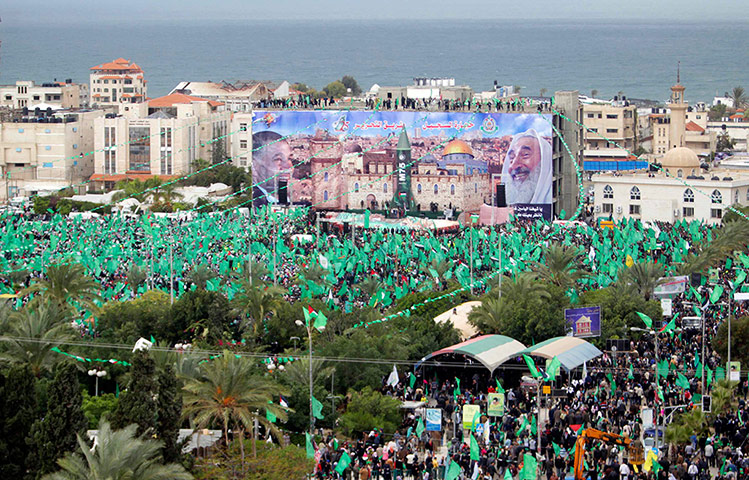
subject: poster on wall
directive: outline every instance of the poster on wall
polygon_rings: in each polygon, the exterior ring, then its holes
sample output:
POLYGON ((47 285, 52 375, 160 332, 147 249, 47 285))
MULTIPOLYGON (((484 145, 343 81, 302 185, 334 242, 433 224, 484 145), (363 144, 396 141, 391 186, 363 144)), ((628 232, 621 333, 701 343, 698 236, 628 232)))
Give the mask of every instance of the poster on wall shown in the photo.
POLYGON ((316 207, 341 210, 384 210, 395 207, 410 211, 441 211, 445 208, 478 210, 480 204, 492 202, 496 184, 505 184, 507 202, 524 218, 551 218, 552 190, 552 145, 551 116, 547 114, 507 113, 285 110, 253 112, 252 143, 253 205, 259 206, 271 203, 312 205, 316 207))

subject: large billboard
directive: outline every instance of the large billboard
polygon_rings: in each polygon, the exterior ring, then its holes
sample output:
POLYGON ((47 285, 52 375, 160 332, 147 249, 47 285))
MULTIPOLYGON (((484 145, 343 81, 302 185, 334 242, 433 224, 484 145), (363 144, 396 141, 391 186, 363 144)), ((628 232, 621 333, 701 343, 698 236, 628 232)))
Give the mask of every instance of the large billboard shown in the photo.
POLYGON ((399 208, 406 211, 450 208, 465 211, 477 211, 482 203, 492 203, 496 184, 505 184, 507 204, 515 207, 517 212, 532 212, 550 218, 552 198, 552 176, 551 115, 545 114, 447 112, 336 111, 255 111, 253 118, 253 193, 255 206, 271 203, 297 203, 337 209, 376 209, 399 208))
POLYGON ((591 337, 600 336, 601 328, 601 315, 600 306, 594 306, 592 307, 583 307, 579 308, 565 309, 565 320, 567 325, 567 329, 574 337, 591 337))

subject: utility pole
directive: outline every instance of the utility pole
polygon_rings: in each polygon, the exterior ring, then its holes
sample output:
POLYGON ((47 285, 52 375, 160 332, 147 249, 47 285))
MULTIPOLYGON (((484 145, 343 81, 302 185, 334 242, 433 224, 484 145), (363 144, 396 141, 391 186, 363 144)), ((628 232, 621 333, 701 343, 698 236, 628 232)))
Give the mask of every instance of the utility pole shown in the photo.
POLYGON ((173 262, 173 242, 174 240, 172 236, 172 241, 170 245, 169 251, 170 273, 170 304, 173 305, 174 301, 174 285, 173 262))

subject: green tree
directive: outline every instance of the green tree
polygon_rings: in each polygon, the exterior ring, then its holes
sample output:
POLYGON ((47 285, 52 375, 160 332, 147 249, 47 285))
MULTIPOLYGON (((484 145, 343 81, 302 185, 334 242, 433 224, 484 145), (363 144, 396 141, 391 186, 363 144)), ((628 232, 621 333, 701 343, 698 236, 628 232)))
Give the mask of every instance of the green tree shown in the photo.
POLYGON ((51 265, 47 270, 45 278, 39 279, 21 292, 22 295, 39 294, 54 301, 62 308, 77 310, 76 305, 82 306, 92 312, 96 312, 98 307, 95 302, 103 300, 99 294, 100 284, 86 274, 82 264, 70 264, 51 265))
POLYGON ((733 108, 738 109, 745 108, 749 101, 749 95, 748 97, 744 88, 740 86, 736 86, 728 93, 727 97, 733 101, 733 108))
MULTIPOLYGON (((257 421, 278 437, 279 432, 276 426, 265 417, 266 408, 282 421, 287 419, 286 410, 278 405, 276 396, 288 393, 286 388, 271 380, 257 374, 257 367, 244 357, 238 358, 226 350, 223 355, 203 365, 197 378, 187 382, 184 388, 184 416, 192 418, 198 428, 203 428, 215 424, 220 426, 227 446, 229 445, 228 433, 230 429, 239 433, 240 444, 242 448, 242 462, 244 466, 244 433, 248 430, 252 431, 254 440, 253 422, 257 421)), ((253 457, 257 457, 254 450, 253 457)))
POLYGON ((128 270, 126 280, 128 285, 132 291, 133 296, 137 295, 139 287, 145 283, 147 278, 147 273, 143 269, 136 265, 132 265, 128 270))
POLYGON ((589 274, 584 268, 582 264, 582 253, 579 249, 572 247, 567 247, 553 243, 546 247, 542 247, 542 260, 538 262, 531 262, 531 268, 538 276, 543 281, 557 285, 566 291, 577 286, 577 282, 587 277, 589 274))
POLYGON ((601 336, 590 340, 599 347, 604 347, 606 339, 628 338, 631 327, 644 328, 643 322, 636 313, 638 311, 646 314, 655 320, 662 318, 662 312, 659 301, 655 300, 647 301, 633 289, 622 289, 618 284, 610 287, 586 291, 580 295, 578 305, 583 306, 601 306, 601 336))
POLYGON ((127 301, 111 301, 102 306, 99 316, 97 330, 103 339, 120 343, 134 344, 141 337, 149 339, 152 335, 159 339, 167 339, 173 342, 182 340, 181 336, 182 330, 172 321, 169 295, 159 290, 150 290, 137 297, 127 301))
POLYGON ((137 435, 153 435, 157 430, 158 407, 156 397, 159 391, 159 386, 156 378, 155 363, 146 351, 140 350, 133 355, 129 384, 126 391, 121 394, 112 422, 115 427, 124 428, 131 424, 137 424, 137 435))
POLYGON ((22 479, 28 470, 27 462, 30 458, 31 448, 27 441, 33 424, 35 420, 35 411, 37 407, 37 402, 35 392, 35 379, 28 365, 13 365, 6 374, 0 374, 0 460, 0 478, 7 479, 22 479))
POLYGON ((635 288, 639 295, 648 300, 650 299, 656 286, 660 285, 664 281, 665 271, 664 265, 652 262, 640 262, 628 267, 624 266, 619 269, 617 282, 627 285, 628 284, 635 288))
POLYGON ((684 445, 691 441, 692 436, 697 435, 698 439, 707 432, 707 425, 705 417, 703 413, 700 409, 693 409, 687 412, 677 414, 672 423, 667 428, 665 434, 665 440, 667 444, 684 445))
POLYGON ((716 152, 725 152, 732 151, 735 145, 735 140, 731 138, 728 132, 723 132, 718 136, 716 146, 716 152))
MULTIPOLYGON (((306 457, 305 448, 293 445, 283 447, 256 440, 257 450, 257 459, 249 463, 251 475, 244 477, 248 479, 277 480, 305 479, 315 468, 315 461, 306 457)), ((241 460, 241 449, 238 442, 234 442, 226 454, 216 455, 197 459, 193 471, 197 480, 210 480, 236 478, 237 474, 236 466, 241 460)))
POLYGON ((160 456, 161 442, 140 438, 136 435, 137 425, 130 425, 120 430, 113 430, 108 421, 104 420, 99 425, 95 450, 91 450, 86 441, 78 434, 77 439, 79 451, 68 455, 57 462, 62 470, 45 476, 43 480, 106 480, 117 479, 140 480, 189 480, 193 478, 180 464, 162 464, 160 456))
POLYGON ((118 399, 115 394, 110 393, 102 394, 101 393, 97 396, 91 396, 83 389, 82 396, 82 410, 87 420, 89 429, 96 429, 99 423, 102 418, 111 418, 117 408, 118 403, 118 399))
POLYGON ((85 434, 88 424, 82 409, 82 397, 78 380, 77 371, 74 365, 68 362, 57 364, 55 371, 55 377, 49 388, 46 412, 43 419, 38 419, 33 425, 31 435, 32 455, 30 465, 38 474, 45 474, 57 470, 56 461, 67 453, 74 451, 77 445, 76 436, 85 434))
POLYGON ((719 104, 711 107, 708 112, 708 117, 709 121, 720 121, 726 116, 727 106, 724 104, 719 104))
POLYGON ((162 455, 166 463, 177 462, 182 454, 178 441, 182 410, 182 402, 181 387, 176 376, 175 370, 172 365, 167 365, 158 371, 158 391, 157 406, 158 418, 156 426, 157 438, 163 442, 162 455))
POLYGON ((383 395, 369 387, 366 387, 360 391, 349 391, 350 399, 345 412, 340 419, 340 424, 345 434, 356 438, 361 436, 364 432, 368 432, 375 428, 379 428, 386 434, 395 433, 401 422, 400 401, 392 397, 383 395))
POLYGON ((337 80, 330 83, 324 87, 324 91, 327 97, 340 98, 347 95, 347 91, 345 85, 341 81, 337 80))
MULTIPOLYGON (((218 139, 213 141, 211 151, 212 158, 212 162, 214 165, 219 164, 226 161, 226 148, 224 139, 218 139)), ((216 137, 216 135, 213 136, 216 137)))
POLYGON ((351 96, 358 96, 363 92, 356 80, 353 76, 346 75, 342 77, 341 82, 348 91, 350 89, 351 96))
POLYGON ((204 265, 196 265, 187 275, 187 280, 195 284, 199 290, 205 290, 209 281, 217 277, 216 273, 208 267, 204 265))
POLYGON ((190 335, 195 339, 201 339, 214 343, 225 337, 229 338, 233 335, 230 331, 225 335, 226 330, 235 318, 234 313, 227 298, 219 292, 197 289, 186 292, 176 301, 172 309, 171 322, 167 331, 171 333, 168 340, 175 342, 186 339, 185 336, 190 335))
MULTIPOLYGON (((733 318, 731 322, 731 361, 740 361, 743 366, 749 365, 749 349, 743 347, 749 339, 749 317, 742 317, 738 318, 733 318)), ((728 322, 724 321, 719 324, 717 332, 712 343, 713 347, 725 362, 728 358, 727 353, 728 341, 727 343, 728 329, 728 322)))
POLYGON ((51 349, 64 342, 75 338, 74 332, 68 323, 64 321, 65 317, 56 303, 40 298, 35 298, 21 310, 10 314, 6 332, 9 335, 0 342, 0 359, 13 363, 27 364, 31 369, 33 375, 38 378, 46 371, 50 370, 62 357, 51 349))
POLYGON ((281 287, 273 286, 267 286, 257 281, 252 285, 247 281, 241 281, 241 290, 233 300, 233 303, 237 309, 245 315, 239 327, 240 331, 251 333, 255 339, 258 335, 258 328, 266 319, 270 315, 274 315, 277 307, 282 300, 282 295, 285 291, 281 287))

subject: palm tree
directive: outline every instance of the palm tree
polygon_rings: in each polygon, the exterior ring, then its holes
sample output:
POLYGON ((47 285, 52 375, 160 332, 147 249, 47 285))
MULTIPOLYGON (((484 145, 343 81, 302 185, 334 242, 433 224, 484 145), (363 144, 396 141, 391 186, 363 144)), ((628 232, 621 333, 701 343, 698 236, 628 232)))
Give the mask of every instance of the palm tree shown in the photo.
MULTIPOLYGON (((290 385, 300 385, 304 386, 305 391, 309 391, 310 376, 309 357, 304 357, 286 365, 285 368, 285 380, 290 385)), ((312 379, 313 387, 329 378, 335 371, 335 367, 326 367, 325 361, 313 357, 312 362, 312 379)))
POLYGON ((260 283, 256 283, 252 285, 247 281, 242 281, 241 286, 241 290, 233 300, 234 305, 247 316, 240 326, 241 332, 251 327, 253 336, 257 336, 258 330, 258 325, 262 323, 269 314, 275 314, 276 310, 284 292, 283 288, 276 286, 267 286, 260 283))
POLYGON ((592 89, 591 92, 591 97, 595 98, 598 94, 600 92, 596 89, 592 89))
POLYGON ((468 318, 469 322, 473 325, 480 331, 485 333, 492 332, 500 332, 506 304, 499 299, 492 296, 482 301, 480 306, 476 307, 469 313, 468 318))
POLYGON ((0 275, 0 278, 2 278, 9 283, 11 287, 15 292, 19 289, 22 284, 28 280, 30 272, 24 269, 17 270, 13 267, 10 268, 14 268, 8 273, 4 273, 0 275))
POLYGON ((127 271, 126 280, 131 289, 134 297, 135 295, 136 297, 139 287, 144 284, 147 278, 147 273, 143 269, 136 265, 132 265, 127 271))
POLYGON ((28 363, 36 378, 40 377, 43 371, 49 371, 62 357, 51 350, 67 340, 75 339, 74 333, 69 324, 64 321, 64 313, 56 303, 38 297, 21 310, 10 314, 8 318, 7 327, 8 336, 0 344, 2 351, 0 358, 13 363, 28 363))
POLYGON ((740 86, 735 86, 732 90, 727 96, 733 101, 733 109, 739 109, 745 107, 748 102, 749 102, 749 98, 746 93, 744 88, 740 86))
POLYGON ((441 291, 445 289, 446 283, 445 276, 452 267, 452 263, 444 259, 440 260, 434 259, 426 266, 422 266, 422 272, 430 278, 434 278, 434 275, 431 270, 434 270, 437 274, 435 281, 437 285, 437 290, 441 291))
POLYGON ((176 193, 177 183, 168 183, 170 184, 160 185, 151 193, 151 197, 154 202, 161 202, 170 206, 174 201, 183 197, 183 195, 177 192, 176 193))
POLYGON ((139 180, 135 179, 136 180, 124 180, 117 183, 116 187, 119 191, 115 192, 112 197, 112 202, 115 203, 128 198, 134 198, 141 202, 145 200, 143 191, 147 188, 145 184, 139 180))
POLYGON ((503 281, 502 286, 502 297, 513 300, 520 299, 545 299, 550 298, 550 294, 542 283, 538 281, 537 275, 533 272, 520 272, 508 281, 503 281))
POLYGON ((363 281, 358 283, 357 285, 361 291, 365 294, 366 298, 369 299, 379 292, 381 290, 386 288, 385 284, 377 279, 376 277, 370 276, 363 281))
POLYGON ((230 277, 238 281, 246 281, 254 284, 261 283, 262 279, 269 275, 269 271, 265 264, 256 261, 251 263, 247 261, 242 264, 240 271, 233 271, 230 277))
POLYGON ((136 425, 131 425, 121 430, 112 430, 108 421, 101 419, 94 447, 92 450, 81 436, 77 435, 80 452, 70 453, 58 461, 61 471, 44 476, 42 480, 108 480, 117 479, 140 480, 189 480, 194 477, 178 464, 162 464, 160 452, 162 445, 161 441, 135 437, 136 425))
POLYGON ((218 275, 205 265, 197 265, 187 274, 186 278, 191 282, 195 284, 197 288, 201 290, 205 290, 207 286, 208 281, 214 279, 218 275))
POLYGON ((632 285, 637 291, 639 295, 645 298, 645 300, 649 300, 653 294, 654 288, 664 282, 663 278, 665 274, 665 267, 661 264, 650 262, 640 262, 628 267, 624 266, 619 270, 617 282, 621 282, 632 285))
POLYGON ((545 88, 541 88, 540 91, 540 97, 544 97, 546 94, 548 90, 545 88))
POLYGON ((537 274, 540 279, 556 285, 560 287, 565 291, 575 286, 578 281, 590 275, 583 269, 581 259, 581 252, 575 248, 562 246, 552 243, 547 247, 543 247, 543 261, 539 262, 531 262, 531 269, 537 274))
POLYGON ((50 266, 47 270, 46 278, 38 280, 20 293, 24 295, 40 293, 54 301, 62 308, 73 308, 76 304, 84 307, 94 313, 98 308, 96 301, 102 301, 102 297, 99 295, 100 285, 92 278, 86 275, 84 268, 81 264, 62 264, 50 266))
POLYGON ((244 432, 249 429, 253 432, 253 456, 256 457, 255 434, 252 424, 256 421, 278 437, 280 431, 265 416, 266 409, 283 422, 287 419, 287 410, 272 402, 278 395, 289 394, 284 387, 272 380, 257 374, 257 366, 244 357, 238 358, 230 352, 225 351, 222 356, 201 366, 198 377, 186 383, 183 388, 185 392, 183 399, 184 403, 183 416, 192 418, 199 429, 215 424, 221 425, 227 447, 229 443, 228 433, 230 429, 239 432, 242 462, 244 466, 244 432))

